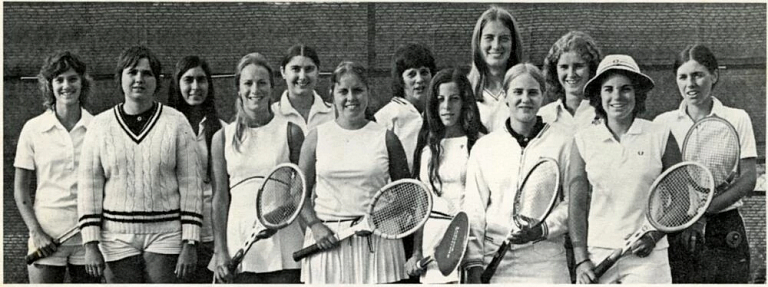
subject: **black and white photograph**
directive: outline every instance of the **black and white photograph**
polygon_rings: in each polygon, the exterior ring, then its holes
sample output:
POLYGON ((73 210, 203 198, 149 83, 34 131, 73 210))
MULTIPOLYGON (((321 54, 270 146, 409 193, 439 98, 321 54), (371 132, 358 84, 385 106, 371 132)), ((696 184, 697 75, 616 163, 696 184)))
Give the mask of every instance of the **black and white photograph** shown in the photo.
POLYGON ((766 2, 597 2, 225 1, 58 2, 3 1, 3 284, 92 283, 255 284, 766 284, 766 2))

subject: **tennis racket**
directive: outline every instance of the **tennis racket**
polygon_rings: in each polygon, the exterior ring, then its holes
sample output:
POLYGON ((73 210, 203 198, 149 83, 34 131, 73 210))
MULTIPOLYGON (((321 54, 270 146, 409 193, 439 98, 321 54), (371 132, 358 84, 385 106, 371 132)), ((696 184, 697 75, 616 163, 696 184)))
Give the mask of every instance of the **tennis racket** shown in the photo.
MULTIPOLYGON (((520 229, 525 227, 536 228, 545 220, 553 208, 557 199, 559 194, 560 178, 560 173, 557 162, 553 159, 549 158, 543 158, 537 162, 524 178, 515 195, 513 206, 513 224, 520 229)), ((481 283, 489 283, 500 263, 511 247, 511 243, 506 239, 499 248, 492 260, 481 275, 481 283)), ((510 235, 515 229, 510 230, 510 235)))
POLYGON ((291 163, 283 163, 274 168, 264 180, 257 193, 256 202, 257 221, 255 222, 250 236, 232 258, 227 266, 232 274, 243 259, 252 245, 259 240, 268 238, 275 234, 278 230, 291 224, 298 216, 304 204, 306 195, 306 185, 304 175, 296 165, 291 163))
MULTIPOLYGON (((374 196, 366 214, 358 224, 338 232, 335 236, 340 241, 358 233, 370 233, 386 239, 400 239, 409 235, 421 228, 428 218, 432 207, 432 200, 430 192, 422 182, 412 179, 401 179, 390 183, 381 188, 374 196)), ((297 261, 321 251, 316 243, 293 253, 293 259, 297 261)))
MULTIPOLYGON (((61 244, 74 236, 80 232, 79 227, 76 225, 68 230, 64 233, 53 240, 53 244, 58 248, 61 244)), ((24 257, 27 265, 34 263, 37 260, 45 257, 42 252, 43 251, 39 248, 24 257)))
POLYGON ((684 140, 682 152, 683 161, 692 161, 700 163, 707 167, 712 174, 715 186, 715 196, 728 187, 737 175, 741 149, 738 135, 734 127, 728 121, 716 116, 710 116, 700 120, 690 128, 684 140))
POLYGON ((423 269, 430 263, 434 261, 436 262, 440 271, 444 276, 448 276, 456 269, 463 258, 469 238, 470 223, 466 212, 459 211, 453 218, 447 227, 439 243, 436 245, 432 255, 427 256, 418 261, 418 266, 423 269))
POLYGON ((626 241, 624 247, 615 251, 595 267, 594 272, 597 279, 615 264, 618 259, 629 251, 632 245, 647 233, 656 230, 666 233, 676 232, 687 228, 696 222, 705 212, 714 197, 714 185, 713 176, 705 166, 696 162, 682 162, 671 167, 660 175, 651 185, 646 212, 646 219, 642 226, 626 241))

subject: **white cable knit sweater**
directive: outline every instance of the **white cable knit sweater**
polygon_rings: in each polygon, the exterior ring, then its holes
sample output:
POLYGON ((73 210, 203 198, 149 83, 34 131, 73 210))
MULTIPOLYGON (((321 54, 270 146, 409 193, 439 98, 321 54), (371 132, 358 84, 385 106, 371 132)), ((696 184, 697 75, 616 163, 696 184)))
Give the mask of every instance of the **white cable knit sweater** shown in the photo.
POLYGON ((100 230, 122 233, 140 234, 182 231, 182 240, 198 240, 202 221, 202 171, 199 164, 193 132, 185 117, 178 111, 158 103, 158 108, 139 135, 134 135, 121 118, 119 111, 121 104, 96 116, 93 120, 84 140, 79 172, 78 211, 79 221, 84 243, 100 240, 100 230))

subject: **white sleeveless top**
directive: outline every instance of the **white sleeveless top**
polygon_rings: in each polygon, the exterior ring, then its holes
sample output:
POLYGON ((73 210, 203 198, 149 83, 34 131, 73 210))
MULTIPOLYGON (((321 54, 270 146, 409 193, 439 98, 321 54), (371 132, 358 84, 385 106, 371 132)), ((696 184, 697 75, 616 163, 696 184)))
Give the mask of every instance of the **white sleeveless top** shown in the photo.
POLYGON ((337 220, 348 219, 364 215, 371 201, 372 196, 382 187, 390 181, 389 168, 389 156, 386 145, 386 128, 374 122, 370 122, 362 128, 357 130, 347 130, 342 128, 334 120, 317 126, 316 169, 316 181, 314 207, 317 216, 323 220, 337 220))
MULTIPOLYGON (((231 199, 227 227, 227 243, 230 255, 234 255, 251 233, 254 222, 258 222, 255 208, 256 194, 264 179, 273 168, 279 164, 289 162, 289 150, 287 137, 288 121, 282 117, 274 117, 268 124, 257 128, 245 128, 243 138, 238 151, 234 149, 233 143, 236 126, 236 122, 225 126, 225 142, 224 151, 229 177, 231 199)), ((268 238, 255 242, 239 267, 237 272, 250 272, 257 273, 270 272, 288 269, 300 269, 300 264, 292 260, 292 252, 301 249, 303 242, 303 233, 297 221, 268 238)))

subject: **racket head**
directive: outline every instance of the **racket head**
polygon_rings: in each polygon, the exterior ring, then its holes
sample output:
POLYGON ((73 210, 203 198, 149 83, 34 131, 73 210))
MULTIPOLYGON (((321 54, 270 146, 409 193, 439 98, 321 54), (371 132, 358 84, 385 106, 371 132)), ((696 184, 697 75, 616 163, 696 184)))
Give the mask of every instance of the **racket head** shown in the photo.
POLYGON ((682 155, 683 161, 690 161, 699 162, 709 169, 712 174, 715 186, 727 185, 737 171, 740 158, 740 151, 741 149, 738 134, 733 126, 727 121, 719 117, 713 115, 700 120, 693 125, 689 130, 683 142, 682 155))
POLYGON ((284 163, 276 166, 264 180, 257 193, 256 204, 257 218, 264 227, 271 229, 279 229, 292 223, 298 216, 304 204, 307 191, 305 178, 299 167, 291 163, 284 163))
POLYGON ((537 226, 543 222, 552 210, 559 195, 560 179, 560 171, 557 163, 554 159, 548 158, 543 158, 537 161, 525 177, 516 193, 513 208, 513 220, 515 225, 519 228, 526 226, 533 227, 537 226))
POLYGON ((663 232, 667 233, 679 231, 689 227, 704 215, 715 194, 715 188, 713 176, 703 164, 696 162, 681 162, 669 168, 658 177, 652 185, 647 205, 646 217, 653 227, 663 232))
POLYGON ((390 239, 399 239, 409 235, 421 228, 428 218, 432 208, 432 198, 428 188, 420 181, 413 179, 401 179, 390 183, 381 188, 374 196, 368 209, 367 221, 374 234, 383 238, 390 239))
POLYGON ((434 257, 439 269, 443 276, 447 276, 456 269, 463 259, 469 239, 470 222, 466 213, 461 211, 456 214, 447 227, 441 240, 435 248, 434 257))

